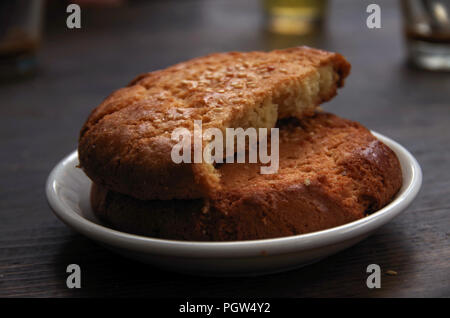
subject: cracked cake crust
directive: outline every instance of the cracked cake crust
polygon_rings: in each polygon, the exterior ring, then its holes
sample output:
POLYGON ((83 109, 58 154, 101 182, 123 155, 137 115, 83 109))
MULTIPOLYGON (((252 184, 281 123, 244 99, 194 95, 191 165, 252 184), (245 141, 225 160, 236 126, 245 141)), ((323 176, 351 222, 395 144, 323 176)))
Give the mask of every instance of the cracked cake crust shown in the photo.
POLYGON ((262 127, 271 128, 279 118, 292 117, 300 118, 312 114, 317 105, 332 98, 349 73, 350 65, 341 55, 305 47, 267 52, 254 52, 242 53, 236 52, 212 54, 175 65, 166 69, 141 75, 127 86, 114 92, 91 113, 80 133, 78 150, 81 168, 95 183, 108 189, 140 199, 150 200, 187 199, 204 197, 219 191, 221 186, 220 173, 211 164, 174 164, 170 155, 174 141, 170 139, 174 128, 185 127, 192 130, 194 120, 202 120, 204 129, 211 127, 223 129, 230 127, 262 127))

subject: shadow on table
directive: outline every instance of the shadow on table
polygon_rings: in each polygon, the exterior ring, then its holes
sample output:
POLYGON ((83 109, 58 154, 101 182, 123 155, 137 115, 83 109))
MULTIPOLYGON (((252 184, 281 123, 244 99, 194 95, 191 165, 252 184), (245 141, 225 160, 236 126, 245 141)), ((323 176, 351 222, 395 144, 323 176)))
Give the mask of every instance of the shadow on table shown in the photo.
POLYGON ((368 239, 349 249, 315 264, 297 270, 271 275, 255 277, 226 277, 228 278, 190 276, 166 271, 138 262, 127 259, 111 252, 88 240, 83 238, 70 241, 62 246, 54 261, 55 270, 59 273, 64 273, 67 265, 73 263, 80 265, 82 274, 82 288, 77 290, 61 287, 60 295, 78 297, 90 296, 105 297, 182 297, 195 296, 212 297, 216 296, 235 297, 243 296, 267 297, 386 297, 395 295, 404 289, 402 274, 410 270, 410 246, 402 232, 388 225, 368 239), (366 267, 373 263, 380 265, 382 270, 396 270, 398 276, 387 276, 384 272, 381 277, 381 289, 369 290, 366 285, 367 276, 366 267))

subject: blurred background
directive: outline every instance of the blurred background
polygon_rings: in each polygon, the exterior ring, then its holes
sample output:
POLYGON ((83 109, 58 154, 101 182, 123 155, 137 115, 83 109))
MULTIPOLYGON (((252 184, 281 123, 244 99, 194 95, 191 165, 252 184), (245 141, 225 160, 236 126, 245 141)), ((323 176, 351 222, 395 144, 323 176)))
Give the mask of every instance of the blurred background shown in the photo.
MULTIPOLYGON (((445 59, 445 49, 449 49, 446 10, 450 0, 438 1, 441 10, 430 9, 430 4, 437 1, 406 0, 400 1, 376 1, 381 11, 381 28, 369 29, 366 23, 370 14, 366 9, 372 1, 332 0, 84 0, 73 1, 52 0, 10 0, 0 2, 0 95, 2 102, 1 110, 5 123, 0 129, 10 132, 20 124, 40 132, 33 137, 57 147, 53 161, 76 147, 78 131, 89 112, 114 90, 125 85, 138 74, 163 68, 181 61, 214 52, 227 51, 269 50, 304 45, 342 53, 353 65, 352 72, 339 97, 325 105, 326 109, 359 121, 373 129, 383 128, 388 135, 399 129, 409 129, 415 120, 424 121, 422 113, 433 111, 432 103, 449 103, 450 78, 445 59), (411 39, 427 44, 437 44, 440 49, 437 62, 426 67, 415 59, 411 47, 411 39), (81 9, 81 28, 69 29, 66 24, 69 14, 65 10, 71 2, 78 3, 81 9), (395 125, 385 124, 386 117, 391 117, 395 125), (412 105, 418 104, 417 109, 411 109, 412 105)), ((15 139, 7 139, 11 146, 15 139)))
POLYGON ((381 28, 368 28, 366 22, 371 13, 366 8, 374 1, 330 0, 83 0, 74 1, 3 0, 0 5, 0 139, 2 146, 0 160, 0 264, 6 264, 0 272, 14 279, 0 281, 0 286, 21 295, 49 295, 62 295, 70 293, 59 282, 67 264, 76 258, 79 264, 89 264, 91 288, 83 289, 90 294, 101 291, 113 294, 116 285, 148 294, 195 295, 266 295, 360 295, 367 292, 365 286, 345 288, 352 279, 358 280, 363 264, 373 263, 372 255, 380 262, 390 263, 399 272, 413 272, 407 279, 410 290, 385 288, 376 295, 424 295, 424 288, 432 284, 436 295, 443 294, 448 274, 450 183, 450 96, 448 0, 434 1, 411 1, 377 0, 381 13, 381 28), (326 110, 359 122, 400 142, 416 156, 424 171, 424 186, 421 194, 404 218, 399 218, 372 238, 349 251, 303 271, 255 280, 245 280, 245 285, 217 280, 195 280, 158 272, 149 276, 144 266, 139 267, 131 261, 121 260, 72 232, 53 216, 45 201, 44 182, 51 168, 62 158, 76 148, 79 130, 90 112, 112 91, 125 85, 138 74, 163 68, 184 60, 218 51, 272 50, 299 45, 305 45, 342 53, 352 64, 351 74, 336 98, 323 106, 326 110), (78 3, 81 9, 81 28, 68 29, 66 8, 71 3, 78 3), (316 268, 326 270, 336 287, 323 292, 321 285, 330 282, 324 275, 314 275, 316 268), (40 282, 26 288, 16 286, 33 278, 40 282), (356 269, 340 264, 353 255, 356 269), (137 283, 143 280, 160 287, 152 290, 137 283), (374 246, 390 246, 391 251, 388 255, 374 246), (129 265, 135 269, 132 274, 125 268, 129 265), (33 271, 20 268, 31 264, 33 271))

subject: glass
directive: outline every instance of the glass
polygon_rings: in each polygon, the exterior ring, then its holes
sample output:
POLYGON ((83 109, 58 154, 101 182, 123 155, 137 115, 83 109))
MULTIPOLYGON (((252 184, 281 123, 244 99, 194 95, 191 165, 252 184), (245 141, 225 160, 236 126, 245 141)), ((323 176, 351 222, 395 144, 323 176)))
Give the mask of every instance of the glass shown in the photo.
POLYGON ((404 29, 409 60, 413 64, 425 69, 434 70, 445 70, 450 71, 450 0, 402 0, 402 8, 404 20, 404 29))
POLYGON ((42 10, 42 0, 0 0, 0 79, 8 79, 32 73, 35 69, 36 63, 35 55, 40 42, 41 32, 42 10))
POLYGON ((267 26, 270 31, 275 33, 286 34, 304 35, 314 33, 320 29, 322 24, 327 2, 326 0, 264 0, 264 8, 266 12, 267 26))

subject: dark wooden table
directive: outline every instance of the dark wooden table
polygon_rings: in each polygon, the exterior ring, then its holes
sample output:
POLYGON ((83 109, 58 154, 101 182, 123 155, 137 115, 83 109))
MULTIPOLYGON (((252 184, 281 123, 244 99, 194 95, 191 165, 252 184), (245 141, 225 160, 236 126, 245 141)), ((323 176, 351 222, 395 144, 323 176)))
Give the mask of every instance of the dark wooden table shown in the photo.
POLYGON ((272 36, 263 31, 259 1, 204 1, 139 2, 119 9, 82 11, 82 30, 65 29, 65 8, 50 14, 44 42, 39 54, 40 68, 35 78, 0 84, 0 296, 207 296, 350 297, 354 296, 375 297, 450 297, 450 74, 429 72, 408 68, 405 62, 399 9, 395 1, 377 1, 382 7, 382 29, 370 30, 365 26, 367 1, 333 1, 325 32, 315 38, 304 38, 272 36), (114 89, 122 86, 139 73, 165 67, 179 61, 217 51, 268 49, 299 45, 306 44, 343 53, 353 65, 352 74, 337 98, 325 105, 325 109, 357 121, 400 142, 414 154, 423 168, 424 180, 421 193, 407 211, 363 242, 345 251, 306 268, 274 275, 252 278, 209 278, 185 276, 164 271, 117 256, 66 227, 51 212, 44 195, 45 180, 52 167, 64 156, 76 148, 78 132, 89 111, 114 89), (379 264, 384 271, 395 270, 396 276, 382 275, 382 289, 370 290, 366 287, 366 266, 372 263, 379 264), (78 263, 83 271, 81 290, 66 289, 66 266, 71 263, 78 263))

